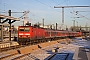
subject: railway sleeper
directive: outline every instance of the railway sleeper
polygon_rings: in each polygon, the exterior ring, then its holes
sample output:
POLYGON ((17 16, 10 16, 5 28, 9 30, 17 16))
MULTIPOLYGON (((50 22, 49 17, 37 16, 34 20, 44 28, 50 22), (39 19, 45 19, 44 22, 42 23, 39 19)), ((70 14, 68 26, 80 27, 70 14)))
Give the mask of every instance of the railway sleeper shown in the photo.
POLYGON ((10 47, 6 47, 4 48, 0 48, 0 52, 10 50, 10 47))
POLYGON ((0 60, 5 60, 5 58, 10 58, 10 57, 18 54, 17 50, 13 50, 6 53, 2 53, 4 54, 0 56, 0 60))
POLYGON ((22 54, 16 54, 18 55, 14 55, 5 59, 6 60, 13 60, 18 59, 26 55, 22 54))

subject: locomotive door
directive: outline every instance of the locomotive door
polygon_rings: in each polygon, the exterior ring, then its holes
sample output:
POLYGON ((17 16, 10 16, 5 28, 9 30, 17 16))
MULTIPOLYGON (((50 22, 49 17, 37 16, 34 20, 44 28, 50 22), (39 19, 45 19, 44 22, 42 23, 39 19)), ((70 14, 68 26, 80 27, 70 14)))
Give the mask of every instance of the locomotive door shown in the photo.
POLYGON ((51 36, 52 31, 50 31, 50 39, 52 35, 51 36))
POLYGON ((34 31, 34 39, 36 39, 37 38, 36 33, 36 31, 34 31))

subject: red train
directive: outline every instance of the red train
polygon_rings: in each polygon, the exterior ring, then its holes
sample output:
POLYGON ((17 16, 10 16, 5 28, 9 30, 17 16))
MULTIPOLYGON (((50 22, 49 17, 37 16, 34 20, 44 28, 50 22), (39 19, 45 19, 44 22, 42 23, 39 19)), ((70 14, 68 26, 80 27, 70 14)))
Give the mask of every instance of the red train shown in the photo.
POLYGON ((63 31, 50 29, 46 29, 38 27, 28 26, 19 26, 18 29, 18 42, 21 44, 32 43, 39 42, 43 42, 53 40, 59 38, 60 38, 63 37, 61 38, 66 37, 79 36, 82 34, 79 32, 67 31, 63 31))

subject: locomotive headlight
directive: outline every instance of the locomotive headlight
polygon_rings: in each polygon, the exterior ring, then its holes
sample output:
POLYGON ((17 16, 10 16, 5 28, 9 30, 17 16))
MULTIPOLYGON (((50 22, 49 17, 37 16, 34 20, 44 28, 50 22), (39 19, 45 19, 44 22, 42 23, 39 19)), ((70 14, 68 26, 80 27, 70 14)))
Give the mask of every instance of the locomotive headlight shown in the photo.
POLYGON ((20 34, 18 35, 22 35, 24 34, 20 34))
POLYGON ((31 35, 29 34, 24 34, 27 35, 31 35))

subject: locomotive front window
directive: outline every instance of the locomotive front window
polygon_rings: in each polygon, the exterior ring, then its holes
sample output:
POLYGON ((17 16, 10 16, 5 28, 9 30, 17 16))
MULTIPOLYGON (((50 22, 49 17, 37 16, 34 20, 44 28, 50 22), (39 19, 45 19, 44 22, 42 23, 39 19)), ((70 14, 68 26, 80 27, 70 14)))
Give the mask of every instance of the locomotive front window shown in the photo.
POLYGON ((20 28, 19 31, 22 32, 29 32, 30 30, 30 28, 20 28))
POLYGON ((25 28, 25 32, 29 32, 30 30, 30 28, 25 28))
POLYGON ((20 28, 19 31, 23 32, 24 30, 24 28, 20 28))

